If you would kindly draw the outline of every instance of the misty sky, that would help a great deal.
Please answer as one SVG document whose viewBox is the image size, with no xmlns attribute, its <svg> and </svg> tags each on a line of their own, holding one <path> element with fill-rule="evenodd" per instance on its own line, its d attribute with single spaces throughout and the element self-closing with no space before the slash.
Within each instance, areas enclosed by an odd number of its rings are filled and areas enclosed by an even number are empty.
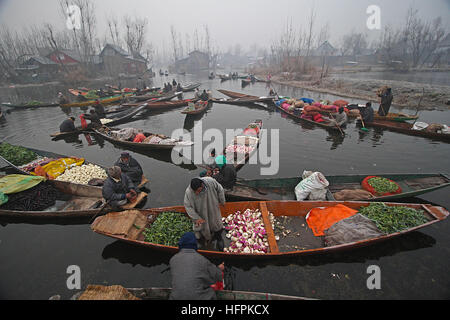
<svg viewBox="0 0 450 320">
<path fill-rule="evenodd" d="M 147 17 L 149 21 L 148 40 L 156 47 L 166 46 L 170 50 L 170 28 L 172 24 L 179 33 L 193 35 L 195 28 L 202 32 L 204 24 L 208 26 L 214 46 L 224 51 L 239 42 L 244 49 L 256 43 L 260 46 L 268 46 L 277 38 L 289 18 L 295 27 L 306 26 L 311 9 L 314 5 L 316 15 L 316 31 L 320 30 L 320 25 L 330 23 L 330 42 L 337 45 L 343 34 L 353 30 L 366 32 L 370 38 L 375 38 L 378 33 L 367 29 L 366 24 L 368 17 L 366 10 L 369 5 L 378 5 L 381 9 L 381 26 L 388 24 L 397 26 L 403 22 L 410 4 L 419 10 L 422 18 L 429 19 L 441 16 L 448 31 L 450 14 L 450 0 L 291 0 L 170 0 L 94 0 L 98 31 L 97 36 L 103 40 L 106 33 L 106 18 L 114 14 L 120 18 L 125 14 L 132 16 Z M 59 28 L 65 28 L 65 23 L 58 0 L 0 0 L 0 25 L 6 25 L 20 30 L 21 26 L 39 25 L 48 21 Z"/>
</svg>

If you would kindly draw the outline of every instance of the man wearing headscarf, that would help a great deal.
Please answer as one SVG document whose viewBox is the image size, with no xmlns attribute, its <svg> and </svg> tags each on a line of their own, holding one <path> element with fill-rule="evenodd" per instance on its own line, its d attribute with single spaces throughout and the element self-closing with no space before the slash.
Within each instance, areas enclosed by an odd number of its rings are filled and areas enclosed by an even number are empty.
<svg viewBox="0 0 450 320">
<path fill-rule="evenodd" d="M 122 152 L 120 158 L 116 161 L 114 165 L 120 167 L 122 172 L 128 176 L 135 185 L 139 185 L 141 183 L 143 172 L 141 165 L 127 152 Z"/>
<path fill-rule="evenodd" d="M 179 248 L 179 252 L 172 257 L 169 261 L 172 278 L 172 289 L 169 300 L 209 300 L 216 299 L 215 293 L 211 285 L 222 280 L 222 273 L 224 269 L 224 264 L 222 263 L 218 266 L 216 266 L 203 256 L 197 252 L 197 240 L 193 232 L 186 232 L 180 239 L 178 244 Z"/>
<path fill-rule="evenodd" d="M 108 201 L 112 207 L 116 208 L 126 204 L 128 200 L 131 201 L 137 196 L 137 193 L 134 185 L 130 179 L 124 174 L 118 166 L 114 166 L 107 169 L 108 177 L 105 181 L 102 190 L 102 194 L 104 199 Z"/>
<path fill-rule="evenodd" d="M 214 179 L 221 184 L 224 189 L 229 190 L 233 189 L 234 186 L 236 182 L 236 175 L 237 177 L 236 171 L 234 165 L 226 163 L 226 157 L 223 155 L 221 155 L 217 157 L 216 156 L 215 161 L 216 166 L 218 169 L 218 173 L 216 170 L 216 172 L 213 176 Z"/>
<path fill-rule="evenodd" d="M 201 178 L 196 178 L 192 179 L 190 184 L 186 189 L 184 199 L 184 206 L 187 213 L 194 223 L 193 228 L 196 238 L 200 240 L 201 244 L 206 246 L 208 244 L 213 240 L 217 240 L 217 247 L 222 252 L 224 245 L 222 237 L 223 225 L 221 213 L 219 205 L 225 205 L 225 194 L 222 186 L 214 179 L 210 177 L 205 177 Z"/>
</svg>

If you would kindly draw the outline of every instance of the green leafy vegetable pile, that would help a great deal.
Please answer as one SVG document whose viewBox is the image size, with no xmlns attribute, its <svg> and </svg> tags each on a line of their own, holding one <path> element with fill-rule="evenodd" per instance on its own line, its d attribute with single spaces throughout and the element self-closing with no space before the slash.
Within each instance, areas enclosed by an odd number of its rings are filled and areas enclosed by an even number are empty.
<svg viewBox="0 0 450 320">
<path fill-rule="evenodd" d="M 367 180 L 368 184 L 372 187 L 373 187 L 376 192 L 380 194 L 382 194 L 396 191 L 398 189 L 398 185 L 394 183 L 388 179 L 380 177 L 375 177 Z"/>
<path fill-rule="evenodd" d="M 0 155 L 7 160 L 13 164 L 17 166 L 22 166 L 20 165 L 26 164 L 36 159 L 39 156 L 35 153 L 23 147 L 19 146 L 14 146 L 7 143 L 2 143 L 0 146 Z"/>
<path fill-rule="evenodd" d="M 85 96 L 85 98 L 90 100 L 95 99 L 99 99 L 99 95 L 98 97 L 96 90 L 90 90 Z"/>
<path fill-rule="evenodd" d="M 371 203 L 369 206 L 360 208 L 358 212 L 367 217 L 375 222 L 378 229 L 387 234 L 393 233 L 417 226 L 428 222 L 427 218 L 423 215 L 423 210 L 417 210 L 409 207 L 401 206 L 389 206 L 383 203 Z"/>
<path fill-rule="evenodd" d="M 192 231 L 192 221 L 188 217 L 181 213 L 175 212 L 163 212 L 158 215 L 157 219 L 153 222 L 150 228 L 146 228 L 143 233 L 145 237 L 145 241 L 169 246 L 177 246 L 179 240 L 184 233 Z"/>
<path fill-rule="evenodd" d="M 33 100 L 31 101 L 30 101 L 25 105 L 30 106 L 34 106 L 44 104 L 40 101 Z"/>
</svg>

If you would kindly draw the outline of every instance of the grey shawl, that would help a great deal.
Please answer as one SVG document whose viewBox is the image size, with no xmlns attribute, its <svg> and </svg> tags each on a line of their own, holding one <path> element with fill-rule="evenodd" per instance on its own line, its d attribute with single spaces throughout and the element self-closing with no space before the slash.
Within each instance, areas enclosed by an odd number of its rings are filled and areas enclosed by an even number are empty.
<svg viewBox="0 0 450 320">
<path fill-rule="evenodd" d="M 198 227 L 194 224 L 193 229 L 198 240 L 202 236 L 208 241 L 212 239 L 212 234 L 223 229 L 222 219 L 219 204 L 225 204 L 225 194 L 222 186 L 214 179 L 210 177 L 203 177 L 205 178 L 200 178 L 207 187 L 197 196 L 189 185 L 185 191 L 184 204 L 187 213 L 193 221 L 194 220 L 203 219 L 207 221 Z"/>
</svg>

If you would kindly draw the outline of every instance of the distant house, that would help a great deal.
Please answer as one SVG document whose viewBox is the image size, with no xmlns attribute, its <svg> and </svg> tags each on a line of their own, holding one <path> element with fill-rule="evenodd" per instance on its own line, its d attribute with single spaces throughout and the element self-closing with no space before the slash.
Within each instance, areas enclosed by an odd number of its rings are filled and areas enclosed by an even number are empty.
<svg viewBox="0 0 450 320">
<path fill-rule="evenodd" d="M 320 56 L 334 56 L 339 51 L 331 45 L 328 41 L 324 41 L 318 48 L 313 51 L 313 55 Z"/>
<path fill-rule="evenodd" d="M 48 58 L 39 56 L 31 56 L 18 66 L 16 69 L 19 73 L 58 73 L 58 65 L 54 62 Z"/>
<path fill-rule="evenodd" d="M 175 67 L 175 71 L 179 72 L 183 71 L 188 72 L 194 72 L 202 70 L 208 70 L 210 61 L 208 54 L 200 51 L 196 50 L 189 53 L 188 57 L 183 58 L 176 61 L 174 67 Z"/>
<path fill-rule="evenodd" d="M 50 53 L 46 57 L 55 63 L 59 65 L 64 65 L 65 68 L 70 70 L 74 70 L 79 68 L 79 66 L 82 61 L 82 59 L 79 54 L 72 50 L 62 49 L 58 49 L 60 50 L 55 50 Z"/>
<path fill-rule="evenodd" d="M 109 75 L 116 76 L 120 74 L 137 75 L 144 73 L 147 69 L 147 63 L 144 57 L 143 57 L 138 53 L 131 53 L 131 54 L 120 47 L 113 44 L 106 44 L 105 46 L 99 55 L 103 65 L 104 72 Z"/>
</svg>

